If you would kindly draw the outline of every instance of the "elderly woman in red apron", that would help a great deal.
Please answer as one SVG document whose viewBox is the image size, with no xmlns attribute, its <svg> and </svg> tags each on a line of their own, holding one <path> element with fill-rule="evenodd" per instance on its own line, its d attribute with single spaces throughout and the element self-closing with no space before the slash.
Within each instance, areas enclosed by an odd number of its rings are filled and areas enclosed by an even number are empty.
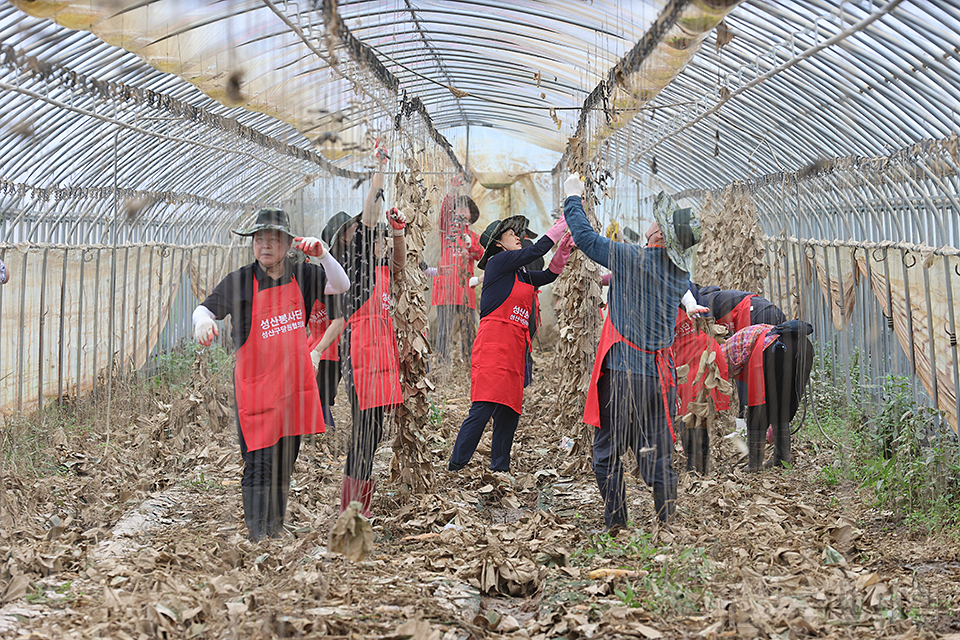
<svg viewBox="0 0 960 640">
<path fill-rule="evenodd" d="M 573 245 L 562 217 L 536 244 L 523 249 L 521 241 L 528 233 L 528 220 L 523 216 L 513 216 L 490 225 L 483 235 L 487 237 L 486 249 L 478 264 L 485 272 L 480 304 L 480 325 L 473 348 L 471 367 L 471 408 L 459 431 L 448 466 L 449 471 L 457 471 L 465 467 L 474 453 L 488 421 L 493 417 L 493 426 L 490 469 L 494 471 L 510 471 L 510 453 L 522 406 L 526 355 L 530 348 L 531 323 L 536 321 L 534 290 L 556 280 L 566 263 Z M 547 253 L 559 240 L 558 250 L 546 271 L 529 271 L 523 266 Z"/>
<path fill-rule="evenodd" d="M 215 321 L 232 314 L 232 338 L 237 349 L 234 377 L 240 447 L 245 466 L 241 483 L 245 521 L 252 541 L 266 537 L 278 537 L 282 532 L 290 480 L 302 435 L 324 432 L 319 397 L 308 348 L 306 322 L 316 300 L 345 291 L 349 285 L 345 272 L 317 238 L 295 238 L 290 231 L 288 214 L 278 209 L 262 209 L 251 227 L 235 231 L 240 236 L 253 236 L 254 262 L 227 275 L 193 313 L 195 340 L 207 347 L 220 332 Z M 286 256 L 294 241 L 299 250 L 319 259 L 320 266 L 303 263 L 295 265 Z"/>
<path fill-rule="evenodd" d="M 333 243 L 343 250 L 343 263 L 351 282 L 349 290 L 344 296 L 344 316 L 347 320 L 341 346 L 341 362 L 344 380 L 351 403 L 353 425 L 341 492 L 341 513 L 353 501 L 360 502 L 364 516 L 370 517 L 375 483 L 373 476 L 373 459 L 382 437 L 385 410 L 403 402 L 397 341 L 390 313 L 390 281 L 405 265 L 405 217 L 396 207 L 387 212 L 389 226 L 381 222 L 383 168 L 389 158 L 379 146 L 375 154 L 380 161 L 380 170 L 374 174 L 361 214 L 348 220 L 337 233 Z"/>
</svg>

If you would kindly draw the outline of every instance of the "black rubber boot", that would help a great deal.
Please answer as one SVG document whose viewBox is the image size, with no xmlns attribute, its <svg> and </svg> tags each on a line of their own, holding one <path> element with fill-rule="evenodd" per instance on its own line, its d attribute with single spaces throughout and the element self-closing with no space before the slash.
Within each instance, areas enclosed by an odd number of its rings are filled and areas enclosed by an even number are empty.
<svg viewBox="0 0 960 640">
<path fill-rule="evenodd" d="M 289 481 L 286 484 L 275 491 L 267 512 L 266 529 L 266 535 L 272 538 L 277 538 L 281 537 L 284 531 L 283 526 L 289 491 Z"/>
<path fill-rule="evenodd" d="M 248 536 L 251 541 L 258 542 L 269 534 L 267 525 L 269 504 L 267 489 L 262 487 L 242 487 L 242 494 L 245 523 L 248 529 Z"/>
<path fill-rule="evenodd" d="M 653 489 L 654 503 L 657 516 L 661 523 L 667 523 L 671 520 L 676 511 L 677 485 L 670 485 L 654 484 Z"/>
<path fill-rule="evenodd" d="M 747 436 L 748 454 L 748 461 L 746 469 L 749 472 L 756 472 L 761 470 L 766 447 L 765 436 L 765 432 L 748 430 Z"/>
<path fill-rule="evenodd" d="M 773 436 L 774 446 L 773 457 L 764 467 L 773 467 L 789 465 L 793 465 L 793 459 L 791 447 L 792 443 L 792 437 L 789 424 L 774 425 L 774 431 Z"/>
<path fill-rule="evenodd" d="M 687 469 L 691 471 L 695 471 L 701 475 L 706 475 L 707 471 L 707 466 L 709 446 L 709 436 L 706 428 L 691 428 L 686 430 L 686 435 Z"/>
</svg>

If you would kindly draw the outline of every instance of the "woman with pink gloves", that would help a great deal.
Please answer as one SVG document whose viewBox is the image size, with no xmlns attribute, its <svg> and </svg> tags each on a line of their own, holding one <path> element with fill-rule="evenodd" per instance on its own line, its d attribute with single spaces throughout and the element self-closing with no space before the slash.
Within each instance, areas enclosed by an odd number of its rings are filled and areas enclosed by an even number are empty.
<svg viewBox="0 0 960 640">
<path fill-rule="evenodd" d="M 530 348 L 531 322 L 536 322 L 534 294 L 536 288 L 553 282 L 562 271 L 574 245 L 563 217 L 532 246 L 523 248 L 520 240 L 529 234 L 527 217 L 517 215 L 490 224 L 481 237 L 485 250 L 477 266 L 484 271 L 484 284 L 480 301 L 480 322 L 472 353 L 471 374 L 471 409 L 460 429 L 448 467 L 449 471 L 458 471 L 467 464 L 473 455 L 488 421 L 493 418 L 493 436 L 490 468 L 494 471 L 510 471 L 510 452 L 521 412 L 524 386 L 525 356 Z M 530 272 L 523 266 L 547 253 L 556 243 L 558 248 L 547 270 Z"/>
</svg>

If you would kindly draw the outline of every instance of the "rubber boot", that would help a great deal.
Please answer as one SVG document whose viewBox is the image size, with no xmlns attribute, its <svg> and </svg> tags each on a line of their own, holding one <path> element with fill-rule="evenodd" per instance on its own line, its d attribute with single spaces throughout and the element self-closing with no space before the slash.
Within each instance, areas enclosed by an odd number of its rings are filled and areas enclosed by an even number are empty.
<svg viewBox="0 0 960 640">
<path fill-rule="evenodd" d="M 360 502 L 362 506 L 361 512 L 364 517 L 369 518 L 372 516 L 371 505 L 376 483 L 372 480 L 358 480 L 344 474 L 341 495 L 340 513 L 344 512 L 349 504 L 354 501 Z"/>
<path fill-rule="evenodd" d="M 773 456 L 771 460 L 764 464 L 764 467 L 780 467 L 793 464 L 793 458 L 791 449 L 792 441 L 792 437 L 789 424 L 782 424 L 780 425 L 774 425 L 773 441 L 774 447 Z"/>
<path fill-rule="evenodd" d="M 766 447 L 765 436 L 765 432 L 759 431 L 748 430 L 747 434 L 748 456 L 748 461 L 746 469 L 749 472 L 756 472 L 761 470 Z"/>
<path fill-rule="evenodd" d="M 266 521 L 266 535 L 272 538 L 277 538 L 281 537 L 284 531 L 283 527 L 289 491 L 289 482 L 287 482 L 275 492 L 269 506 Z"/>
<path fill-rule="evenodd" d="M 269 535 L 267 523 L 268 515 L 268 490 L 263 487 L 242 487 L 242 495 L 244 514 L 244 518 L 248 531 L 248 538 L 253 542 L 257 542 Z"/>
<path fill-rule="evenodd" d="M 673 485 L 653 484 L 653 490 L 654 504 L 657 516 L 661 523 L 667 523 L 673 518 L 676 509 L 677 491 L 677 485 Z"/>
<path fill-rule="evenodd" d="M 687 434 L 687 454 L 688 458 L 687 465 L 688 470 L 695 471 L 701 475 L 706 475 L 709 443 L 709 436 L 706 428 L 691 428 L 686 430 Z"/>
</svg>

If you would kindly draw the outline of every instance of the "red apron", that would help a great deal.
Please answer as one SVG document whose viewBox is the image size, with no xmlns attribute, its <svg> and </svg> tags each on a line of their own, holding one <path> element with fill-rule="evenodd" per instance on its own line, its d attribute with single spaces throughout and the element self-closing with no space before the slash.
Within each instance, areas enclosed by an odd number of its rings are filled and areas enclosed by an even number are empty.
<svg viewBox="0 0 960 640">
<path fill-rule="evenodd" d="M 675 386 L 675 381 L 670 360 L 672 356 L 669 348 L 652 352 L 641 349 L 623 337 L 612 324 L 609 313 L 607 313 L 602 330 L 587 396 L 583 421 L 585 423 L 600 428 L 600 409 L 598 384 L 602 371 L 602 364 L 607 353 L 613 345 L 621 342 L 637 350 L 654 355 L 661 385 L 661 394 L 666 414 L 671 437 L 676 440 L 672 424 L 673 412 L 669 405 L 669 389 Z"/>
<path fill-rule="evenodd" d="M 236 353 L 235 379 L 236 397 L 240 426 L 247 449 L 253 451 L 273 446 L 281 437 L 303 435 L 324 432 L 318 389 L 309 354 L 304 319 L 304 299 L 295 278 L 286 284 L 259 291 L 258 280 L 254 276 L 250 335 Z"/>
<path fill-rule="evenodd" d="M 467 250 L 460 234 L 455 241 L 444 243 L 438 268 L 438 275 L 434 277 L 431 305 L 465 305 L 472 309 L 476 308 L 476 290 L 468 285 L 470 279 L 474 274 L 475 261 L 482 256 L 482 252 L 476 257 L 476 250 L 481 247 L 478 236 L 471 229 L 467 229 L 463 232 L 470 235 L 471 241 L 471 248 Z"/>
<path fill-rule="evenodd" d="M 716 325 L 722 325 L 727 327 L 730 335 L 753 324 L 751 318 L 751 300 L 756 294 L 749 294 L 743 299 L 729 312 L 724 316 L 716 321 Z"/>
<path fill-rule="evenodd" d="M 331 323 L 325 304 L 319 300 L 317 300 L 310 315 L 308 323 L 310 331 L 310 335 L 308 339 L 308 349 L 312 352 L 314 348 L 318 345 L 327 329 Z M 339 361 L 339 340 L 334 340 L 332 344 L 322 353 L 320 360 Z"/>
<path fill-rule="evenodd" d="M 726 360 L 718 342 L 705 333 L 696 331 L 694 323 L 682 308 L 678 311 L 673 348 L 675 366 L 689 365 L 690 369 L 686 383 L 677 383 L 678 415 L 683 416 L 688 412 L 688 404 L 695 399 L 703 384 L 703 379 L 695 380 L 698 371 L 700 360 L 704 351 L 711 350 L 715 352 L 719 373 L 724 379 L 728 379 L 728 369 Z M 709 394 L 718 410 L 729 409 L 729 397 L 713 389 Z"/>
<path fill-rule="evenodd" d="M 514 285 L 506 301 L 491 313 L 481 319 L 473 348 L 471 363 L 471 401 L 494 402 L 508 406 L 519 414 L 522 409 L 525 356 L 530 344 L 529 323 L 534 297 L 534 285 L 521 282 L 516 275 Z"/>
<path fill-rule="evenodd" d="M 403 404 L 403 395 L 400 380 L 399 356 L 394 328 L 389 312 L 390 302 L 390 275 L 388 266 L 377 266 L 376 271 L 376 282 L 370 297 L 350 318 L 350 361 L 353 372 L 353 379 L 361 410 Z"/>
<path fill-rule="evenodd" d="M 759 334 L 752 350 L 746 366 L 737 378 L 747 384 L 748 392 L 748 406 L 757 406 L 765 404 L 765 382 L 763 370 L 763 358 L 764 344 L 772 325 Z"/>
</svg>

